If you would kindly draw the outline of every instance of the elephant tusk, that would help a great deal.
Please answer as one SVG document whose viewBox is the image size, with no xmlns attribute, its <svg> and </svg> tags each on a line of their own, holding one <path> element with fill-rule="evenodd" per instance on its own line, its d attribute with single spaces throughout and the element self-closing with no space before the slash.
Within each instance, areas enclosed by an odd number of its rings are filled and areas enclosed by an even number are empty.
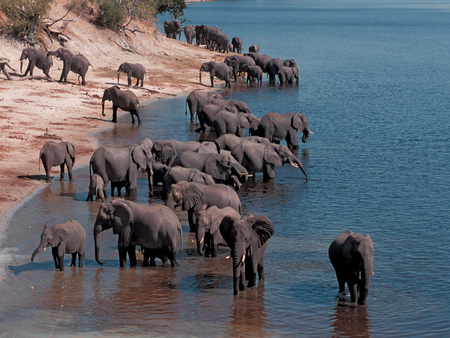
<svg viewBox="0 0 450 338">
<path fill-rule="evenodd" d="M 243 264 L 245 261 L 245 254 L 244 254 L 241 261 Z"/>
<path fill-rule="evenodd" d="M 202 237 L 200 241 L 200 244 L 203 243 L 204 239 L 204 237 Z"/>
<path fill-rule="evenodd" d="M 46 247 L 45 246 L 43 250 L 46 251 Z"/>
<path fill-rule="evenodd" d="M 291 162 L 289 163 L 296 168 L 300 167 L 298 165 L 298 164 Z"/>
<path fill-rule="evenodd" d="M 226 259 L 229 259 L 230 258 L 229 254 L 227 257 L 226 255 Z"/>
<path fill-rule="evenodd" d="M 315 134 L 311 131 L 307 131 L 311 134 Z"/>
<path fill-rule="evenodd" d="M 154 173 L 153 170 L 150 170 L 150 172 L 153 176 Z"/>
</svg>

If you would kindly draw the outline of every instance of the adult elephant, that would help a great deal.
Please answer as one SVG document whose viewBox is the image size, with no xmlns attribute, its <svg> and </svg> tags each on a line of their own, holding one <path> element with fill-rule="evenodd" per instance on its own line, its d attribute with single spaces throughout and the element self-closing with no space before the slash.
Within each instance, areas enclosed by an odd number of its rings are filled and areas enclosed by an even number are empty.
<svg viewBox="0 0 450 338">
<path fill-rule="evenodd" d="M 286 146 L 269 143 L 259 143 L 246 141 L 248 142 L 242 142 L 238 144 L 233 148 L 231 153 L 234 158 L 245 167 L 250 175 L 260 172 L 263 172 L 264 181 L 275 177 L 274 166 L 282 166 L 286 163 L 289 163 L 295 167 L 297 167 L 302 171 L 308 181 L 307 174 L 300 160 L 295 156 L 292 153 Z"/>
<path fill-rule="evenodd" d="M 206 44 L 207 49 L 211 49 L 214 43 L 214 38 L 217 33 L 220 32 L 220 29 L 216 27 L 205 25 L 201 25 L 199 28 L 200 35 L 202 36 L 203 43 L 201 44 Z"/>
<path fill-rule="evenodd" d="M 137 179 L 137 173 L 139 168 L 146 170 L 148 176 L 148 180 L 150 195 L 153 194 L 152 159 L 152 141 L 146 138 L 137 145 L 133 145 L 124 147 L 100 147 L 94 152 L 90 159 L 89 171 L 102 177 L 104 184 L 104 196 L 107 197 L 107 185 L 109 181 L 122 183 L 125 182 L 126 194 L 131 197 L 136 197 Z"/>
<path fill-rule="evenodd" d="M 265 143 L 269 143 L 269 140 L 265 138 L 257 136 L 241 137 L 231 134 L 225 134 L 216 139 L 215 142 L 221 150 L 227 150 L 231 151 L 235 146 L 243 142 L 250 141 L 248 142 Z"/>
<path fill-rule="evenodd" d="M 255 52 L 250 52 L 243 55 L 248 56 L 249 56 L 253 58 L 256 64 L 257 65 L 262 69 L 263 73 L 267 73 L 268 71 L 268 66 L 269 62 L 273 59 L 270 56 L 262 54 L 254 53 Z"/>
<path fill-rule="evenodd" d="M 231 67 L 233 70 L 233 75 L 236 82 L 240 71 L 245 71 L 241 68 L 245 65 L 251 66 L 255 66 L 256 64 L 254 60 L 250 56 L 240 55 L 230 55 L 225 58 L 224 63 Z"/>
<path fill-rule="evenodd" d="M 212 176 L 216 183 L 222 183 L 234 186 L 237 191 L 240 187 L 240 182 L 246 182 L 248 178 L 248 172 L 236 159 L 229 154 L 200 153 L 190 152 L 183 152 L 174 159 L 172 166 L 181 166 L 187 168 L 195 168 Z"/>
<path fill-rule="evenodd" d="M 249 46 L 249 52 L 252 53 L 259 53 L 260 49 L 260 46 L 252 44 L 252 45 Z"/>
<path fill-rule="evenodd" d="M 205 105 L 199 110 L 198 114 L 198 118 L 200 127 L 195 130 L 197 132 L 202 132 L 206 131 L 206 127 L 213 127 L 213 124 L 216 117 L 221 111 L 227 111 L 233 113 L 237 113 L 236 109 L 232 107 L 226 106 L 222 104 L 216 104 L 210 103 Z"/>
<path fill-rule="evenodd" d="M 219 62 L 210 61 L 208 62 L 204 62 L 200 68 L 199 73 L 199 80 L 202 84 L 201 75 L 202 72 L 206 72 L 210 73 L 211 87 L 214 87 L 214 77 L 216 77 L 221 80 L 225 80 L 225 88 L 231 88 L 230 80 L 230 76 L 231 68 L 227 65 L 225 63 Z"/>
<path fill-rule="evenodd" d="M 120 65 L 117 72 L 117 81 L 119 85 L 119 80 L 120 72 L 126 73 L 127 75 L 128 82 L 128 86 L 131 86 L 131 79 L 132 77 L 137 79 L 136 86 L 139 86 L 139 82 L 141 83 L 140 86 L 143 87 L 143 83 L 145 74 L 146 72 L 145 68 L 141 64 L 137 63 L 132 64 L 127 62 L 125 62 L 121 64 Z"/>
<path fill-rule="evenodd" d="M 231 108 L 235 109 L 238 112 L 246 113 L 247 114 L 251 114 L 252 112 L 246 103 L 242 101 L 234 100 L 228 100 L 217 98 L 211 98 L 211 103 L 216 105 L 220 105 L 224 107 Z"/>
<path fill-rule="evenodd" d="M 356 302 L 360 305 L 364 305 L 369 291 L 371 276 L 373 272 L 374 255 L 373 242 L 369 235 L 364 236 L 358 233 L 347 231 L 336 238 L 331 244 L 329 248 L 329 258 L 335 270 L 339 286 L 339 295 L 342 299 L 345 293 L 345 284 L 347 283 L 350 292 L 351 302 Z"/>
<path fill-rule="evenodd" d="M 118 235 L 118 247 L 120 266 L 122 268 L 126 266 L 126 257 L 128 253 L 130 262 L 130 266 L 136 266 L 136 244 L 147 250 L 146 255 L 151 257 L 153 263 L 155 256 L 160 257 L 167 257 L 170 261 L 172 267 L 177 264 L 176 260 L 177 238 L 179 231 L 181 240 L 181 225 L 179 219 L 172 210 L 165 206 L 160 204 L 141 204 L 120 199 L 118 199 L 110 203 L 105 203 L 100 206 L 94 226 L 95 260 L 100 264 L 104 264 L 100 259 L 100 240 L 99 236 L 102 231 L 113 228 L 113 233 Z M 144 259 L 145 266 L 149 259 Z"/>
<path fill-rule="evenodd" d="M 240 137 L 244 137 L 244 128 L 249 129 L 252 123 L 257 117 L 253 114 L 249 113 L 249 114 L 239 112 L 235 113 L 223 110 L 216 115 L 213 124 L 217 138 L 225 134 L 232 134 L 236 135 Z"/>
<path fill-rule="evenodd" d="M 85 56 L 81 54 L 74 55 L 71 51 L 65 48 L 60 48 L 55 51 L 48 52 L 48 55 L 56 57 L 63 61 L 63 68 L 59 82 L 67 82 L 67 78 L 69 71 L 71 71 L 78 75 L 78 81 L 80 76 L 82 78 L 81 85 L 86 85 L 85 77 L 89 67 L 91 64 Z"/>
<path fill-rule="evenodd" d="M 50 184 L 51 180 L 50 174 L 52 166 L 60 166 L 60 180 L 64 180 L 64 166 L 66 166 L 68 171 L 69 176 L 69 180 L 72 180 L 72 169 L 75 163 L 75 147 L 72 143 L 68 142 L 62 142 L 58 143 L 53 141 L 47 141 L 43 146 L 40 151 L 39 157 L 43 164 L 46 174 L 46 182 Z"/>
<path fill-rule="evenodd" d="M 204 207 L 199 211 L 195 237 L 196 239 L 198 253 L 203 256 L 207 256 L 216 257 L 217 255 L 219 245 L 227 245 L 220 233 L 219 227 L 224 217 L 228 216 L 234 220 L 240 219 L 241 215 L 235 209 L 230 207 L 220 208 L 216 206 L 212 206 L 208 208 Z"/>
<path fill-rule="evenodd" d="M 256 275 L 258 272 L 259 280 L 264 280 L 264 255 L 270 238 L 274 233 L 274 225 L 265 215 L 260 216 L 248 216 L 235 220 L 230 217 L 225 217 L 221 223 L 219 228 L 222 236 L 231 249 L 232 264 L 233 270 L 233 285 L 234 295 L 237 295 L 248 287 L 252 287 L 256 285 Z M 247 285 L 244 283 L 248 281 Z"/>
<path fill-rule="evenodd" d="M 213 100 L 217 99 L 224 100 L 223 96 L 221 94 L 214 92 L 206 92 L 199 90 L 194 90 L 189 93 L 186 99 L 186 117 L 187 115 L 187 107 L 189 107 L 190 117 L 191 122 L 195 121 L 194 120 L 194 115 L 202 109 L 205 104 L 209 103 Z"/>
<path fill-rule="evenodd" d="M 212 176 L 199 170 L 195 168 L 186 168 L 179 166 L 175 166 L 173 167 L 169 167 L 166 173 L 163 178 L 163 189 L 166 194 L 169 191 L 172 185 L 178 183 L 182 181 L 191 182 L 207 185 L 215 184 L 214 180 Z"/>
<path fill-rule="evenodd" d="M 224 33 L 220 31 L 218 31 L 214 36 L 214 41 L 216 48 L 219 53 L 228 53 L 229 39 L 229 37 Z"/>
<path fill-rule="evenodd" d="M 188 219 L 191 233 L 196 231 L 197 217 L 198 212 L 203 208 L 203 206 L 209 207 L 214 205 L 220 208 L 230 207 L 236 210 L 241 214 L 242 209 L 239 197 L 235 191 L 228 186 L 221 184 L 207 185 L 191 182 L 182 181 L 171 186 L 166 203 L 169 208 L 174 209 L 178 206 L 180 206 L 188 212 Z"/>
<path fill-rule="evenodd" d="M 187 44 L 193 44 L 193 40 L 194 40 L 196 34 L 195 30 L 195 26 L 193 25 L 188 25 L 183 28 Z"/>
<path fill-rule="evenodd" d="M 155 161 L 171 166 L 172 163 L 176 156 L 186 151 L 193 151 L 199 148 L 202 145 L 196 141 L 188 141 L 186 142 L 174 140 L 158 140 L 153 143 L 152 151 L 153 157 Z"/>
<path fill-rule="evenodd" d="M 34 67 L 41 69 L 46 76 L 46 77 L 51 78 L 49 74 L 49 69 L 53 66 L 53 62 L 52 58 L 47 55 L 47 51 L 41 50 L 37 50 L 33 48 L 23 48 L 20 58 L 20 72 L 22 72 L 22 66 L 24 60 L 28 59 L 29 62 L 24 75 L 25 77 L 29 73 L 31 77 L 33 74 Z"/>
<path fill-rule="evenodd" d="M 281 67 L 277 74 L 281 85 L 288 84 L 293 84 L 295 79 L 297 84 L 299 83 L 299 78 L 300 80 L 298 69 L 297 67 L 288 67 L 285 66 Z"/>
<path fill-rule="evenodd" d="M 276 78 L 277 75 L 279 71 L 284 65 L 284 61 L 278 58 L 274 58 L 270 60 L 267 66 L 267 72 L 269 76 L 269 82 L 275 82 Z"/>
<path fill-rule="evenodd" d="M 270 142 L 278 143 L 282 140 L 285 139 L 289 148 L 298 148 L 299 145 L 296 132 L 298 131 L 302 132 L 302 143 L 307 143 L 310 134 L 314 134 L 309 129 L 307 118 L 303 113 L 294 113 L 290 112 L 283 114 L 273 112 L 269 112 L 262 117 L 257 127 L 257 135 L 259 136 L 268 138 Z"/>
<path fill-rule="evenodd" d="M 250 81 L 250 83 L 254 80 L 256 80 L 258 84 L 262 84 L 262 68 L 256 65 L 255 66 L 243 65 L 240 69 L 242 71 L 247 73 L 247 79 L 246 81 L 247 85 Z"/>
<path fill-rule="evenodd" d="M 118 108 L 123 109 L 121 110 L 129 111 L 132 118 L 132 123 L 136 122 L 134 116 L 136 116 L 139 124 L 141 123 L 140 114 L 140 103 L 136 95 L 132 91 L 128 90 L 122 90 L 117 86 L 112 86 L 112 87 L 105 89 L 102 99 L 102 115 L 105 116 L 104 107 L 106 101 L 112 101 L 113 105 L 113 115 L 112 122 L 117 123 L 117 112 Z"/>
<path fill-rule="evenodd" d="M 242 52 L 242 47 L 243 43 L 242 38 L 238 37 L 233 37 L 231 43 L 233 47 L 233 50 L 231 51 L 241 54 Z"/>
<path fill-rule="evenodd" d="M 179 36 L 178 39 L 179 41 L 181 37 L 181 22 L 178 20 L 166 20 L 164 23 L 164 29 L 167 38 L 177 39 L 177 35 Z"/>
</svg>

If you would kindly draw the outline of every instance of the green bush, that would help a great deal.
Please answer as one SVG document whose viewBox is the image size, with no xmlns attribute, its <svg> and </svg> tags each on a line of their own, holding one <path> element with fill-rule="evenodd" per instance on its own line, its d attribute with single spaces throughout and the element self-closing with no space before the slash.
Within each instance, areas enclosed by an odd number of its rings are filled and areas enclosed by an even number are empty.
<svg viewBox="0 0 450 338">
<path fill-rule="evenodd" d="M 97 20 L 99 24 L 109 28 L 110 29 L 116 31 L 119 29 L 120 25 L 124 24 L 127 17 L 127 10 L 126 3 L 119 0 L 102 0 L 99 4 L 99 10 Z"/>
</svg>

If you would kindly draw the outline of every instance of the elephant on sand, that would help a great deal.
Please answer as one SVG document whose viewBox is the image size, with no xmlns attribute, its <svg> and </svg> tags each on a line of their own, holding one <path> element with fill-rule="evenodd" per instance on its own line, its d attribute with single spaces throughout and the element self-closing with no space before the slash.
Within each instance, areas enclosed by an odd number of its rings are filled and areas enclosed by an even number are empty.
<svg viewBox="0 0 450 338">
<path fill-rule="evenodd" d="M 171 38 L 176 40 L 178 34 L 178 40 L 180 40 L 181 36 L 181 22 L 178 20 L 166 20 L 163 25 L 164 25 L 164 29 L 167 38 Z"/>
<path fill-rule="evenodd" d="M 202 72 L 206 72 L 210 73 L 211 87 L 214 87 L 214 76 L 221 80 L 225 80 L 225 88 L 231 88 L 230 79 L 230 74 L 232 70 L 229 66 L 224 63 L 220 62 L 208 61 L 210 62 L 204 62 L 200 68 L 199 73 L 199 80 L 202 84 L 201 75 Z"/>
<path fill-rule="evenodd" d="M 187 44 L 193 44 L 193 41 L 196 35 L 195 28 L 195 26 L 193 25 L 188 25 L 183 28 Z"/>
<path fill-rule="evenodd" d="M 256 275 L 258 272 L 259 280 L 264 280 L 264 255 L 270 238 L 274 233 L 274 224 L 265 216 L 247 216 L 237 220 L 230 217 L 226 216 L 221 223 L 219 228 L 222 236 L 231 249 L 232 264 L 233 272 L 233 283 L 234 295 L 237 295 L 248 287 L 252 287 L 256 285 Z M 245 286 L 245 280 L 249 282 Z"/>
<path fill-rule="evenodd" d="M 62 142 L 58 143 L 53 141 L 47 141 L 43 146 L 40 151 L 39 157 L 43 164 L 46 174 L 46 181 L 47 183 L 51 182 L 50 171 L 53 166 L 60 166 L 60 180 L 64 180 L 64 166 L 66 164 L 69 176 L 69 180 L 72 180 L 72 169 L 75 163 L 75 147 L 72 143 L 66 142 Z"/>
<path fill-rule="evenodd" d="M 126 111 L 129 111 L 132 118 L 132 123 L 136 122 L 135 121 L 134 114 L 137 119 L 139 124 L 141 123 L 140 114 L 140 103 L 136 95 L 132 91 L 128 90 L 122 90 L 117 86 L 112 86 L 112 87 L 105 89 L 102 99 L 102 115 L 105 116 L 104 107 L 106 101 L 112 101 L 113 105 L 113 115 L 112 122 L 117 123 L 117 111 L 119 108 Z"/>
<path fill-rule="evenodd" d="M 51 78 L 49 74 L 49 70 L 53 65 L 53 61 L 51 57 L 47 55 L 47 51 L 30 48 L 28 47 L 23 49 L 20 58 L 20 72 L 22 72 L 22 66 L 24 60 L 28 59 L 29 62 L 26 70 L 24 76 L 27 76 L 28 72 L 32 77 L 33 73 L 34 67 L 41 69 L 45 75 L 49 78 Z"/>
<path fill-rule="evenodd" d="M 190 114 L 190 119 L 192 123 L 194 120 L 194 115 L 200 111 L 203 107 L 205 105 L 212 102 L 215 99 L 219 99 L 224 100 L 223 96 L 218 93 L 214 92 L 206 92 L 199 90 L 194 90 L 189 93 L 186 99 L 186 104 L 189 108 Z M 187 106 L 186 108 L 186 117 L 187 115 Z"/>
<path fill-rule="evenodd" d="M 132 64 L 127 62 L 123 62 L 119 67 L 117 73 L 117 82 L 119 85 L 119 80 L 120 72 L 126 73 L 127 75 L 128 82 L 128 86 L 131 86 L 131 79 L 132 77 L 137 79 L 136 86 L 139 86 L 139 82 L 141 83 L 140 86 L 143 87 L 143 83 L 146 71 L 144 67 L 141 64 L 137 63 Z"/>
<path fill-rule="evenodd" d="M 331 244 L 329 248 L 329 258 L 335 270 L 339 286 L 339 297 L 343 297 L 345 293 L 345 284 L 347 283 L 350 292 L 351 302 L 356 302 L 360 305 L 364 305 L 369 291 L 371 277 L 373 272 L 374 256 L 373 241 L 369 235 L 364 236 L 358 233 L 354 233 L 350 231 L 346 231 L 335 239 Z"/>
<path fill-rule="evenodd" d="M 94 226 L 95 259 L 100 264 L 104 264 L 100 259 L 100 233 L 105 230 L 113 228 L 113 233 L 118 235 L 118 247 L 120 266 L 122 268 L 126 266 L 126 258 L 128 253 L 130 262 L 130 266 L 136 266 L 136 244 L 147 250 L 144 265 L 148 263 L 148 258 L 154 263 L 154 257 L 166 257 L 170 260 L 172 268 L 177 264 L 176 259 L 177 240 L 178 232 L 180 233 L 180 240 L 182 240 L 182 233 L 180 221 L 173 211 L 161 204 L 141 204 L 121 199 L 117 199 L 110 203 L 105 203 L 100 206 Z"/>
<path fill-rule="evenodd" d="M 233 50 L 231 51 L 241 54 L 242 52 L 242 47 L 243 43 L 242 38 L 238 37 L 233 37 L 231 43 L 233 47 Z"/>
<path fill-rule="evenodd" d="M 41 240 L 39 246 L 32 254 L 31 261 L 33 262 L 35 257 L 40 251 L 45 250 L 47 246 L 52 246 L 52 253 L 56 270 L 64 271 L 64 253 L 72 254 L 72 259 L 71 266 L 76 267 L 76 257 L 78 253 L 79 267 L 83 268 L 83 260 L 85 253 L 85 242 L 86 236 L 85 231 L 81 224 L 78 221 L 72 220 L 68 222 L 60 224 L 56 224 L 51 227 L 45 226 L 41 236 Z"/>
<path fill-rule="evenodd" d="M 78 82 L 80 77 L 82 78 L 81 85 L 86 85 L 85 78 L 86 74 L 88 70 L 89 66 L 92 66 L 88 60 L 84 55 L 80 54 L 75 55 L 69 50 L 65 48 L 60 48 L 55 51 L 48 52 L 48 56 L 55 56 L 63 61 L 63 68 L 59 82 L 67 82 L 67 78 L 69 71 L 71 71 L 78 75 Z"/>
</svg>

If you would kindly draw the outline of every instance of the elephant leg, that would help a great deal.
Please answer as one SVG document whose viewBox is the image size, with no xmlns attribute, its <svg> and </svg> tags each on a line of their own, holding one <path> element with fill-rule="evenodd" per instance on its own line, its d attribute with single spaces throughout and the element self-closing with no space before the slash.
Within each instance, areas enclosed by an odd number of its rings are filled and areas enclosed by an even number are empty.
<svg viewBox="0 0 450 338">
<path fill-rule="evenodd" d="M 156 257 L 153 253 L 150 257 L 150 266 L 156 266 L 156 260 L 155 262 Z"/>
<path fill-rule="evenodd" d="M 114 105 L 113 106 L 113 115 L 112 122 L 117 123 L 117 114 L 118 106 Z"/>
<path fill-rule="evenodd" d="M 72 171 L 72 165 L 68 163 L 66 163 L 68 173 L 69 177 L 70 182 L 73 178 Z"/>
<path fill-rule="evenodd" d="M 211 253 L 211 257 L 217 257 L 218 251 L 218 244 L 216 244 L 212 243 L 211 249 L 212 249 Z"/>
<path fill-rule="evenodd" d="M 194 211 L 191 209 L 189 210 L 188 211 L 188 219 L 190 230 L 190 232 L 196 232 L 196 224 L 194 215 Z"/>
<path fill-rule="evenodd" d="M 177 265 L 176 257 L 176 253 L 174 249 L 173 251 L 171 251 L 167 253 L 167 257 L 170 261 L 171 265 L 171 267 L 175 267 L 175 265 Z"/>
<path fill-rule="evenodd" d="M 57 248 L 52 248 L 52 254 L 55 266 L 55 270 L 56 270 L 60 269 L 59 262 L 59 257 Z"/>
<path fill-rule="evenodd" d="M 132 123 L 136 122 L 135 121 L 134 114 L 135 114 L 135 110 L 130 110 L 130 114 L 132 119 Z"/>
<path fill-rule="evenodd" d="M 212 73 L 210 77 L 211 81 L 211 87 L 214 87 L 214 76 Z"/>
<path fill-rule="evenodd" d="M 144 249 L 143 252 L 143 265 L 141 266 L 149 266 L 149 262 L 150 256 L 149 251 L 151 250 L 147 249 Z"/>
<path fill-rule="evenodd" d="M 264 167 L 263 178 L 264 181 L 266 181 L 275 177 L 275 173 L 273 165 L 266 163 Z"/>
<path fill-rule="evenodd" d="M 76 261 L 77 253 L 75 252 L 76 253 L 72 253 L 71 267 L 76 267 Z"/>
<path fill-rule="evenodd" d="M 79 268 L 83 268 L 83 263 L 84 253 L 78 252 Z"/>
<path fill-rule="evenodd" d="M 353 303 L 356 302 L 357 296 L 357 283 L 355 282 L 349 282 L 348 285 L 350 293 L 351 302 Z"/>
<path fill-rule="evenodd" d="M 64 163 L 60 165 L 60 181 L 64 180 Z"/>
<path fill-rule="evenodd" d="M 58 256 L 59 266 L 60 271 L 64 271 L 64 253 L 63 253 Z"/>
<path fill-rule="evenodd" d="M 131 74 L 128 74 L 128 86 L 131 86 Z"/>
<path fill-rule="evenodd" d="M 130 245 L 129 247 L 128 245 L 127 252 L 129 257 L 130 263 L 130 267 L 133 267 L 137 265 L 136 254 L 136 246 L 134 245 Z"/>
<path fill-rule="evenodd" d="M 118 249 L 119 255 L 119 260 L 121 269 L 122 268 L 126 267 L 126 260 L 127 248 L 121 247 L 119 247 Z"/>
</svg>

